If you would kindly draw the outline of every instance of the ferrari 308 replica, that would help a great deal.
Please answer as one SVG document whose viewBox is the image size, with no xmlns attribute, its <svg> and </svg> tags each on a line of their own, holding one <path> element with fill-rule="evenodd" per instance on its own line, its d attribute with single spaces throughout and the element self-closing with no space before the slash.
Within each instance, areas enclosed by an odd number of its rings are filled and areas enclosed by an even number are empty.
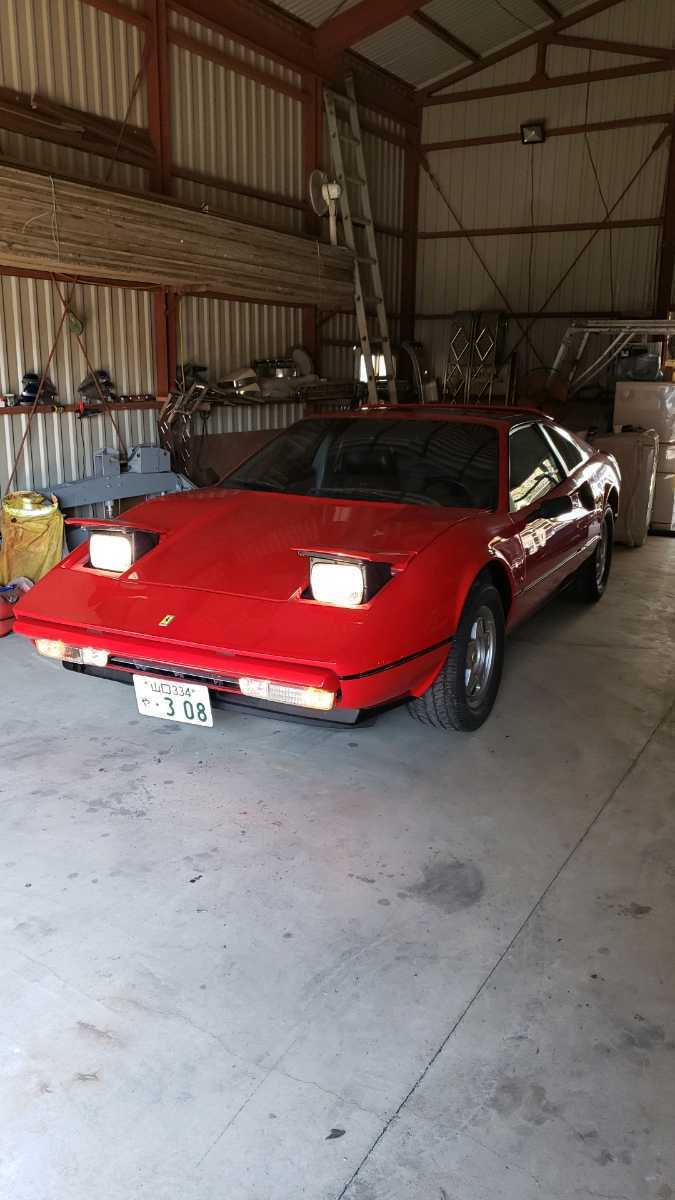
<svg viewBox="0 0 675 1200">
<path fill-rule="evenodd" d="M 620 490 L 618 465 L 538 411 L 516 408 L 435 406 L 386 407 L 305 418 L 282 432 L 214 487 L 147 500 L 113 521 L 78 521 L 86 530 L 86 539 L 19 602 L 15 630 L 34 640 L 37 650 L 77 672 L 133 683 L 141 714 L 211 727 L 213 707 L 227 701 L 351 722 L 362 713 L 403 699 L 421 722 L 446 729 L 476 730 L 491 712 L 501 678 L 505 633 L 571 580 L 585 600 L 598 601 L 607 586 Z"/>
</svg>

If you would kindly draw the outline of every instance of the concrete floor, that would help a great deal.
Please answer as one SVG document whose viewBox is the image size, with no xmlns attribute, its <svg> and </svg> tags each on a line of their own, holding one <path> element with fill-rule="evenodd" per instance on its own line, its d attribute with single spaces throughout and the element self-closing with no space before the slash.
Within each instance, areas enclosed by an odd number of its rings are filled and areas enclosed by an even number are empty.
<svg viewBox="0 0 675 1200">
<path fill-rule="evenodd" d="M 673 930 L 675 907 L 675 540 L 653 539 L 640 551 L 618 551 L 608 595 L 591 610 L 562 597 L 511 639 L 501 697 L 490 722 L 475 736 L 435 734 L 395 710 L 369 728 L 335 730 L 223 712 L 210 732 L 143 720 L 128 689 L 71 675 L 37 657 L 18 637 L 0 643 L 3 708 L 0 742 L 0 1195 L 10 1200 L 339 1200 L 553 1200 L 557 1197 L 668 1200 L 675 1196 L 675 1044 Z"/>
</svg>

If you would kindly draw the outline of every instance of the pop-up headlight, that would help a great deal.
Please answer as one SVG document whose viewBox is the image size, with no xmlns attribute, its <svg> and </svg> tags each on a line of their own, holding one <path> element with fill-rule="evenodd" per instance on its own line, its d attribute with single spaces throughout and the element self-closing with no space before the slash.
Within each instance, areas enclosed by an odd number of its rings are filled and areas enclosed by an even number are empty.
<svg viewBox="0 0 675 1200">
<path fill-rule="evenodd" d="M 368 601 L 391 577 L 390 565 L 377 562 L 327 558 L 310 556 L 310 590 L 312 598 L 319 603 L 340 607 L 355 608 Z"/>
<path fill-rule="evenodd" d="M 89 541 L 89 565 L 94 568 L 116 574 L 122 574 L 129 570 L 132 564 L 156 544 L 158 539 L 156 534 L 140 530 L 120 530 L 112 528 L 92 531 Z"/>
<path fill-rule="evenodd" d="M 97 569 L 118 573 L 122 573 L 130 569 L 133 559 L 133 546 L 131 537 L 124 533 L 106 532 L 93 532 L 90 537 L 89 546 L 89 557 L 91 566 Z"/>
<path fill-rule="evenodd" d="M 356 607 L 363 603 L 365 591 L 365 582 L 363 564 L 320 560 L 312 560 L 310 568 L 310 584 L 313 597 L 317 602 L 343 607 Z"/>
</svg>

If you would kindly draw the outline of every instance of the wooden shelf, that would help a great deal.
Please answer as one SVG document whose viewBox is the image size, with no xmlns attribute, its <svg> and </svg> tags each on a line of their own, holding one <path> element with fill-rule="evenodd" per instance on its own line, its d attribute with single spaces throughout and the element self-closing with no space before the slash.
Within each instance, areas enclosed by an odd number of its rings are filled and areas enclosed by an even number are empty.
<svg viewBox="0 0 675 1200">
<path fill-rule="evenodd" d="M 116 412 L 154 410 L 162 409 L 164 401 L 160 398 L 153 401 L 110 403 L 105 410 L 102 406 L 90 406 L 86 409 L 87 415 L 104 415 L 109 410 Z M 39 405 L 33 410 L 35 414 L 46 414 L 79 413 L 79 406 L 72 404 L 57 405 Z M 0 407 L 0 415 L 28 415 L 31 411 L 31 404 L 22 404 Z"/>
</svg>

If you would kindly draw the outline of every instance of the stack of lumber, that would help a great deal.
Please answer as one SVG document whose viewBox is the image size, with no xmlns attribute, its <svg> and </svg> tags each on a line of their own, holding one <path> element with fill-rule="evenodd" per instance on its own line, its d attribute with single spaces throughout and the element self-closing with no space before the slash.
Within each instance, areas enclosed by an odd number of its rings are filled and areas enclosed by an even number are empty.
<svg viewBox="0 0 675 1200">
<path fill-rule="evenodd" d="M 353 310 L 353 259 L 350 251 L 307 238 L 255 226 L 181 205 L 175 201 L 153 198 L 0 163 L 0 265 L 105 280 L 132 280 L 139 284 L 170 286 L 184 291 L 224 294 L 247 299 L 308 305 L 347 311 Z"/>
</svg>

